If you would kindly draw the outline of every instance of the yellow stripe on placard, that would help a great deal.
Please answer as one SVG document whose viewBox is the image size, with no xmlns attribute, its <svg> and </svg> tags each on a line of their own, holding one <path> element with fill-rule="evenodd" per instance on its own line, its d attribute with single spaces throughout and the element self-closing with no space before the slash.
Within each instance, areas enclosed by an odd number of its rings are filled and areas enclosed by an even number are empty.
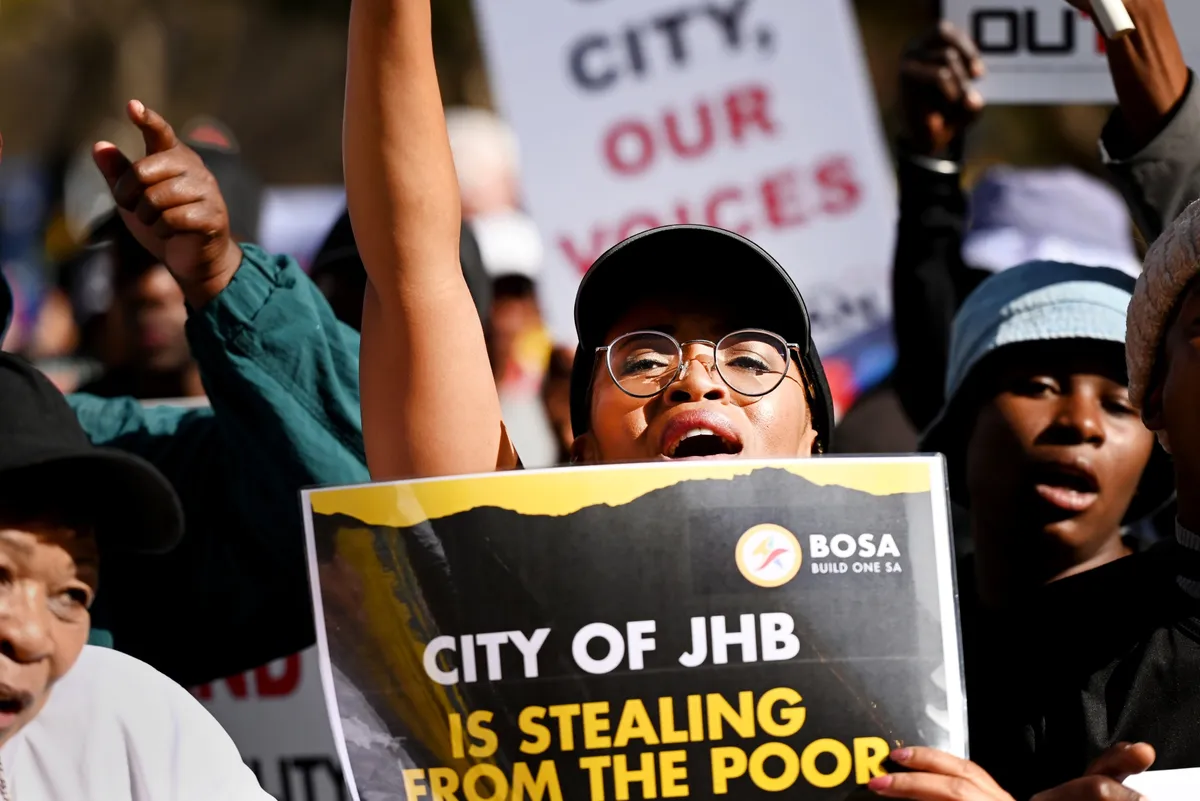
<svg viewBox="0 0 1200 801">
<path fill-rule="evenodd" d="M 526 515 L 563 516 L 594 505 L 622 506 L 648 493 L 686 481 L 736 478 L 760 469 L 781 469 L 822 486 L 839 486 L 878 495 L 927 492 L 931 489 L 929 460 L 858 462 L 852 460 L 824 459 L 751 465 L 730 461 L 692 466 L 577 468 L 532 472 L 514 471 L 481 476 L 391 483 L 311 491 L 309 496 L 313 512 L 326 515 L 345 514 L 369 525 L 407 527 L 481 507 L 500 508 Z"/>
</svg>

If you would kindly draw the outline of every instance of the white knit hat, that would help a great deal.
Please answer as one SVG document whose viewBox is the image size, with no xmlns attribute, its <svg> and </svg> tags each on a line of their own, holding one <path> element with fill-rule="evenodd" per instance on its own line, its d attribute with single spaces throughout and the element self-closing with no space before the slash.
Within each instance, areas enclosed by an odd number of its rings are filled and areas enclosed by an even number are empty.
<svg viewBox="0 0 1200 801">
<path fill-rule="evenodd" d="M 1167 327 L 1177 303 L 1192 280 L 1200 271 L 1200 201 L 1192 203 L 1149 249 L 1128 310 L 1126 348 L 1131 402 L 1139 409 L 1143 409 L 1151 378 Z M 1169 450 L 1163 431 L 1159 433 L 1159 441 Z"/>
</svg>

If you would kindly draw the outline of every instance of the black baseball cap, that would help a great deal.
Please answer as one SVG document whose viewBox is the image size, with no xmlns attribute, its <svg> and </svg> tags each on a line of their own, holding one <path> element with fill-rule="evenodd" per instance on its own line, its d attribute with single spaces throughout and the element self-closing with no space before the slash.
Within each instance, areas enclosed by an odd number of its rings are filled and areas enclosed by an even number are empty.
<svg viewBox="0 0 1200 801">
<path fill-rule="evenodd" d="M 167 479 L 146 461 L 122 451 L 97 447 L 90 442 L 62 393 L 38 370 L 18 356 L 0 352 L 0 505 L 6 500 L 19 504 L 34 490 L 39 497 L 53 496 L 57 511 L 70 512 L 74 518 L 92 524 L 103 547 L 161 554 L 175 546 L 183 535 L 183 515 L 179 499 Z"/>
<path fill-rule="evenodd" d="M 605 346 L 609 330 L 633 304 L 655 297 L 676 295 L 685 282 L 699 282 L 750 325 L 771 331 L 800 346 L 800 363 L 810 383 L 812 421 L 822 453 L 831 452 L 834 417 L 833 403 L 821 360 L 812 340 L 810 320 L 804 300 L 787 272 L 761 247 L 742 236 L 726 230 L 698 225 L 671 225 L 636 234 L 611 248 L 597 259 L 581 280 L 575 300 L 575 323 L 579 345 L 571 377 L 571 416 L 575 437 L 589 430 L 591 382 L 595 368 L 596 349 Z"/>
</svg>

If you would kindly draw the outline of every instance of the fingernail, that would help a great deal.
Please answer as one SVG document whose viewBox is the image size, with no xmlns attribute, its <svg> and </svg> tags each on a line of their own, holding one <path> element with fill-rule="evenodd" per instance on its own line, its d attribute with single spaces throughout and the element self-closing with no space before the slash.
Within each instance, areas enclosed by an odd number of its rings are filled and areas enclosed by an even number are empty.
<svg viewBox="0 0 1200 801">
<path fill-rule="evenodd" d="M 967 99 L 970 104 L 974 106 L 981 106 L 983 103 L 983 97 L 979 91 L 972 89 L 967 93 Z"/>
<path fill-rule="evenodd" d="M 891 785 L 893 781 L 893 776 L 889 775 L 882 776 L 876 777 L 869 781 L 867 786 L 870 791 L 880 791 L 888 789 Z"/>
<path fill-rule="evenodd" d="M 140 116 L 145 113 L 145 108 L 144 104 L 139 101 L 135 99 L 131 103 L 134 113 Z"/>
<path fill-rule="evenodd" d="M 892 751 L 890 757 L 894 762 L 903 763 L 911 759 L 913 753 L 911 748 L 903 748 Z"/>
</svg>

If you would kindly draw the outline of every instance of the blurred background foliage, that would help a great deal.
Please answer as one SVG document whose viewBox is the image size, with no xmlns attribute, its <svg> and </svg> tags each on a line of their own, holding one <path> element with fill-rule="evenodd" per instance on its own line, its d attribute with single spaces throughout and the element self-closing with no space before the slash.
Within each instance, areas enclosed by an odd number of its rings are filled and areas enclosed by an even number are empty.
<svg viewBox="0 0 1200 801">
<path fill-rule="evenodd" d="M 63 164 L 72 152 L 98 138 L 112 138 L 135 152 L 140 143 L 121 122 L 122 101 L 135 96 L 160 109 L 177 124 L 199 115 L 213 115 L 233 128 L 248 158 L 271 184 L 340 183 L 340 134 L 348 0 L 4 0 L 0 5 L 0 123 L 7 156 L 27 156 L 48 165 Z M 998 161 L 1026 164 L 1066 163 L 1097 171 L 1096 140 L 1106 109 L 1091 107 L 1009 107 L 989 110 L 976 128 L 969 151 L 974 168 Z M 856 0 L 855 5 L 883 122 L 891 135 L 896 115 L 896 64 L 906 43 L 936 21 L 936 0 Z M 469 0 L 433 0 L 435 45 L 446 103 L 488 105 L 490 98 Z M 510 0 L 515 9 L 526 0 Z"/>
</svg>

